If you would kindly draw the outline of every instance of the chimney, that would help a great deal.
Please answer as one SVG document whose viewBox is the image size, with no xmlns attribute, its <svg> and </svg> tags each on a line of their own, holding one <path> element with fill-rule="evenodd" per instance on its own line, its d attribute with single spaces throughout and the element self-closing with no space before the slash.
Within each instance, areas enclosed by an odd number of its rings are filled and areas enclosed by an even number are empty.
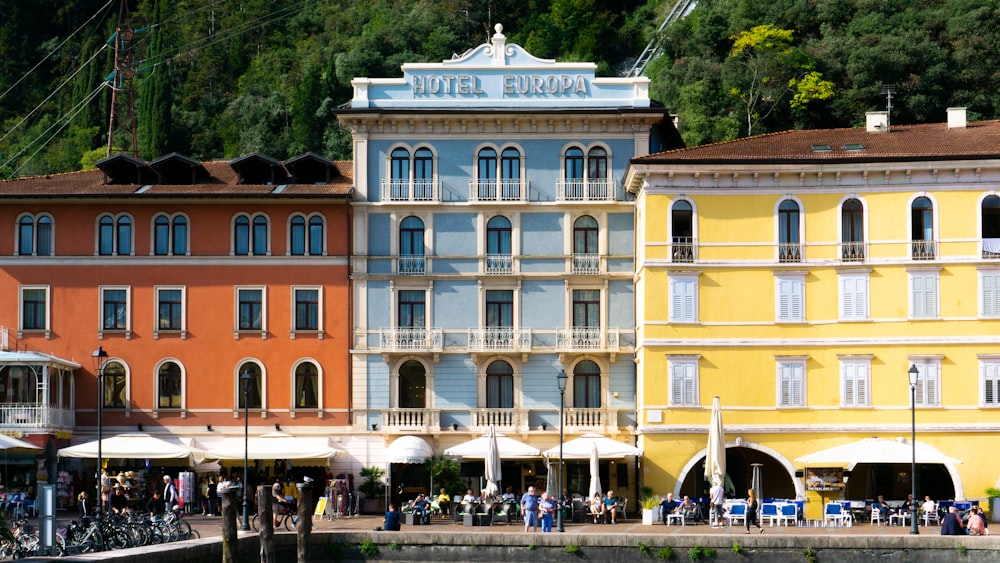
<svg viewBox="0 0 1000 563">
<path fill-rule="evenodd" d="M 967 107 L 953 107 L 951 108 L 947 108 L 947 123 L 949 129 L 958 128 L 966 128 L 967 124 Z"/>
<path fill-rule="evenodd" d="M 889 131 L 889 115 L 887 111 L 876 111 L 874 112 L 866 112 L 866 131 L 872 133 Z"/>
</svg>

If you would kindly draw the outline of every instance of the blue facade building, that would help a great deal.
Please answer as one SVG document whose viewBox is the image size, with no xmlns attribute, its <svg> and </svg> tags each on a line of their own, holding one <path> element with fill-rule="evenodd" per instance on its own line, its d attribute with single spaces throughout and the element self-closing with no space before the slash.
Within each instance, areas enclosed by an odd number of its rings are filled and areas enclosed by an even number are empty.
<svg viewBox="0 0 1000 563">
<path fill-rule="evenodd" d="M 560 398 L 557 375 L 566 370 L 564 439 L 594 432 L 631 444 L 635 444 L 634 203 L 619 182 L 631 157 L 658 150 L 657 129 L 673 129 L 662 108 L 652 106 L 648 94 L 648 78 L 596 78 L 594 63 L 564 63 L 536 58 L 506 39 L 499 24 L 490 42 L 439 64 L 404 63 L 402 78 L 355 78 L 353 101 L 337 117 L 353 132 L 355 193 L 352 237 L 352 409 L 356 434 L 350 447 L 361 464 L 391 467 L 393 482 L 415 483 L 417 467 L 394 467 L 394 463 L 412 463 L 482 434 L 489 427 L 543 451 L 559 444 Z M 504 467 L 504 485 L 519 490 L 545 475 L 540 459 Z M 635 488 L 635 462 L 603 463 L 605 487 Z M 589 474 L 580 478 L 567 466 L 567 486 L 585 494 Z"/>
</svg>

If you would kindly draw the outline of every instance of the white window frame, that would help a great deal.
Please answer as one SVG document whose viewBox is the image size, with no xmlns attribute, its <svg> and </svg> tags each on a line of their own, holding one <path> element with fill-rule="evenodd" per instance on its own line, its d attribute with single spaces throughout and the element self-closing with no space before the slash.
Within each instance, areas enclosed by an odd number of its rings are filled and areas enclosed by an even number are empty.
<svg viewBox="0 0 1000 563">
<path fill-rule="evenodd" d="M 295 418 L 297 413 L 316 413 L 318 418 L 323 418 L 324 407 L 323 394 L 323 389 L 324 373 L 322 364 L 316 359 L 312 357 L 302 357 L 293 364 L 289 373 L 289 381 L 290 379 L 289 391 L 291 399 L 290 406 L 290 414 L 291 418 Z M 311 363 L 317 368 L 317 407 L 313 408 L 297 407 L 295 395 L 296 389 L 296 372 L 299 366 L 305 363 Z"/>
<path fill-rule="evenodd" d="M 669 307 L 668 320 L 674 323 L 697 323 L 699 318 L 699 287 L 698 280 L 700 273 L 696 272 L 670 272 L 669 276 L 668 291 Z"/>
<path fill-rule="evenodd" d="M 775 274 L 775 317 L 777 323 L 800 323 L 805 321 L 805 272 L 782 272 Z"/>
<path fill-rule="evenodd" d="M 130 286 L 99 286 L 99 312 L 98 317 L 99 321 L 98 338 L 103 339 L 106 334 L 124 334 L 126 340 L 130 340 L 132 333 L 132 298 Z M 125 329 L 104 329 L 105 297 L 105 291 L 120 291 L 125 290 L 125 306 L 126 310 Z"/>
<path fill-rule="evenodd" d="M 128 213 L 102 213 L 96 218 L 95 227 L 95 246 L 94 255 L 100 257 L 125 256 L 134 256 L 136 252 L 135 245 L 136 223 L 134 217 Z M 110 217 L 112 221 L 112 234 L 111 238 L 112 250 L 111 254 L 101 254 L 100 249 L 101 236 L 100 238 L 101 220 L 106 217 Z M 126 218 L 130 221 L 129 240 L 129 254 L 124 254 L 119 253 L 119 227 L 121 220 Z"/>
<path fill-rule="evenodd" d="M 983 318 L 1000 318 L 1000 269 L 981 269 L 979 272 L 979 315 Z"/>
<path fill-rule="evenodd" d="M 129 417 L 131 413 L 131 369 L 128 363 L 122 359 L 117 357 L 112 357 L 105 360 L 105 366 L 112 362 L 120 363 L 124 368 L 125 386 L 125 398 L 123 407 L 110 407 L 104 406 L 103 409 L 110 410 L 118 412 L 118 409 L 124 413 L 125 417 Z M 107 381 L 103 381 L 103 385 L 107 386 Z M 103 400 L 103 397 L 99 397 L 99 400 Z"/>
<path fill-rule="evenodd" d="M 694 356 L 667 356 L 669 379 L 668 383 L 669 397 L 669 405 L 673 407 L 695 407 L 700 405 L 700 378 L 699 365 L 700 355 Z M 685 386 L 679 389 L 677 385 Z"/>
<path fill-rule="evenodd" d="M 186 387 L 187 379 L 187 372 L 185 364 L 179 359 L 175 357 L 165 357 L 156 363 L 153 372 L 153 410 L 154 418 L 158 418 L 160 413 L 179 413 L 181 418 L 186 418 L 187 410 L 187 391 Z M 177 365 L 180 371 L 180 407 L 160 407 L 159 402 L 159 369 L 166 363 L 173 363 Z"/>
<path fill-rule="evenodd" d="M 322 341 L 324 333 L 324 294 L 322 286 L 292 286 L 290 294 L 291 301 L 290 306 L 291 317 L 290 338 L 294 340 L 297 336 L 314 335 Z M 300 291 L 317 291 L 317 329 L 296 329 L 297 322 L 297 293 Z"/>
<path fill-rule="evenodd" d="M 159 285 L 155 285 L 154 288 L 153 335 L 154 340 L 158 340 L 162 336 L 173 335 L 178 334 L 182 340 L 186 340 L 187 332 L 186 318 L 187 300 L 186 286 Z M 180 291 L 181 297 L 181 327 L 179 331 L 176 329 L 163 329 L 159 328 L 160 291 L 176 290 Z"/>
<path fill-rule="evenodd" d="M 172 214 L 160 212 L 153 215 L 150 220 L 150 233 L 149 237 L 150 245 L 149 255 L 163 258 L 171 256 L 190 256 L 191 252 L 191 219 L 184 213 L 179 212 Z M 156 220 L 160 217 L 165 217 L 167 220 L 167 243 L 168 249 L 167 254 L 161 255 L 156 255 Z M 175 252 L 177 240 L 174 236 L 175 221 L 180 218 L 185 219 L 186 225 L 184 242 L 185 246 L 185 252 L 179 255 Z"/>
<path fill-rule="evenodd" d="M 49 285 L 24 285 L 19 286 L 18 299 L 18 327 L 17 338 L 22 339 L 24 334 L 44 334 L 45 339 L 51 339 L 52 305 L 52 293 Z M 35 328 L 28 329 L 24 328 L 24 292 L 29 290 L 43 290 L 45 293 L 45 315 L 44 328 L 41 329 Z"/>
<path fill-rule="evenodd" d="M 911 319 L 939 319 L 939 287 L 940 269 L 910 269 L 909 274 L 909 313 Z"/>
<path fill-rule="evenodd" d="M 910 364 L 919 370 L 915 396 L 915 407 L 937 407 L 941 405 L 941 362 L 942 356 L 914 356 L 908 358 Z"/>
<path fill-rule="evenodd" d="M 790 357 L 786 356 L 776 357 L 776 407 L 781 408 L 801 408 L 806 406 L 807 388 L 807 357 L 801 356 Z"/>
<path fill-rule="evenodd" d="M 870 270 L 865 272 L 851 271 L 840 272 L 838 282 L 839 292 L 839 320 L 844 321 L 865 321 L 870 320 Z"/>
<path fill-rule="evenodd" d="M 842 407 L 871 407 L 871 364 L 872 356 L 841 356 L 840 361 L 841 398 L 840 403 Z"/>
<path fill-rule="evenodd" d="M 993 408 L 1000 407 L 1000 355 L 978 355 L 980 366 L 980 375 L 979 379 L 980 385 L 980 406 L 986 408 Z M 990 401 L 988 395 L 987 390 L 989 387 L 992 392 L 992 397 Z"/>
<path fill-rule="evenodd" d="M 253 407 L 249 408 L 249 412 L 259 412 L 261 417 L 265 419 L 268 408 L 267 381 L 267 370 L 264 364 L 254 357 L 247 357 L 239 360 L 235 363 L 236 370 L 234 374 L 234 418 L 238 418 L 242 416 L 244 408 L 240 408 L 239 404 L 241 397 L 242 387 L 240 367 L 248 363 L 252 363 L 256 365 L 260 371 L 260 376 L 261 388 L 260 392 L 261 400 L 261 405 L 259 409 Z"/>
<path fill-rule="evenodd" d="M 234 315 L 233 319 L 234 323 L 234 340 L 239 340 L 241 335 L 250 335 L 259 333 L 261 339 L 266 341 L 268 329 L 268 294 L 266 286 L 234 286 Z M 252 291 L 257 290 L 261 291 L 261 325 L 260 329 L 240 329 L 239 321 L 240 311 L 240 295 L 242 291 Z"/>
</svg>

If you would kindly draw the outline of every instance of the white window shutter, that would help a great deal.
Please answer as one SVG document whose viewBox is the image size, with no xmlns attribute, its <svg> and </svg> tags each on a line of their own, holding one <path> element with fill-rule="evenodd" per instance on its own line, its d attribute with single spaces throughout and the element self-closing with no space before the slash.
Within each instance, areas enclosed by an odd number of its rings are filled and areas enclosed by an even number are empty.
<svg viewBox="0 0 1000 563">
<path fill-rule="evenodd" d="M 982 275 L 982 315 L 985 317 L 994 317 L 998 316 L 998 292 L 1000 292 L 998 281 L 1000 281 L 1000 274 L 992 272 L 984 272 Z"/>
<path fill-rule="evenodd" d="M 671 388 L 672 404 L 679 405 L 683 403 L 683 371 L 680 365 L 674 364 L 671 369 Z"/>
<path fill-rule="evenodd" d="M 925 404 L 933 406 L 939 404 L 939 379 L 938 366 L 935 364 L 926 364 L 927 376 L 926 383 L 927 395 L 927 399 Z"/>
<path fill-rule="evenodd" d="M 856 380 L 856 368 L 852 363 L 843 364 L 842 371 L 842 403 L 846 406 L 852 406 L 856 405 L 856 396 L 855 392 Z"/>
<path fill-rule="evenodd" d="M 854 318 L 854 313 L 856 306 L 856 296 L 854 290 L 854 276 L 841 276 L 840 281 L 840 291 L 841 299 L 840 318 L 846 319 L 850 319 Z"/>
<path fill-rule="evenodd" d="M 866 362 L 865 364 L 855 364 L 855 377 L 857 393 L 856 402 L 855 404 L 861 406 L 868 406 L 868 392 L 867 388 L 869 379 L 868 375 L 869 371 L 869 366 Z"/>
</svg>

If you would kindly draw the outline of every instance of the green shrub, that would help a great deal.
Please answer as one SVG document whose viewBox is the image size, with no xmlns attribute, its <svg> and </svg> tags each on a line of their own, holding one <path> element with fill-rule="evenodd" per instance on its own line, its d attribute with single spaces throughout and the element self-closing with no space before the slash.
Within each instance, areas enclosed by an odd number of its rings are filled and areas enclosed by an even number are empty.
<svg viewBox="0 0 1000 563">
<path fill-rule="evenodd" d="M 574 544 L 569 544 L 564 547 L 564 551 L 569 554 L 574 555 L 580 555 L 581 549 L 578 545 Z"/>
<path fill-rule="evenodd" d="M 378 555 L 378 546 L 373 541 L 369 540 L 365 540 L 359 544 L 359 550 L 362 555 L 369 558 L 374 557 Z"/>
<path fill-rule="evenodd" d="M 673 549 L 669 546 L 665 546 L 657 551 L 656 557 L 661 560 L 674 560 L 674 553 Z"/>
<path fill-rule="evenodd" d="M 732 549 L 733 553 L 738 554 L 742 554 L 743 550 L 743 549 L 742 545 L 737 542 L 733 542 Z"/>
<path fill-rule="evenodd" d="M 402 549 L 402 545 L 396 542 L 393 542 L 387 545 L 392 550 L 396 551 L 400 551 Z"/>
<path fill-rule="evenodd" d="M 805 558 L 808 563 L 815 563 L 819 560 L 816 555 L 812 550 L 812 549 L 808 547 L 802 551 Z"/>
<path fill-rule="evenodd" d="M 644 555 L 648 556 L 651 555 L 652 548 L 648 545 L 647 545 L 640 541 L 638 544 L 639 551 Z"/>
</svg>

